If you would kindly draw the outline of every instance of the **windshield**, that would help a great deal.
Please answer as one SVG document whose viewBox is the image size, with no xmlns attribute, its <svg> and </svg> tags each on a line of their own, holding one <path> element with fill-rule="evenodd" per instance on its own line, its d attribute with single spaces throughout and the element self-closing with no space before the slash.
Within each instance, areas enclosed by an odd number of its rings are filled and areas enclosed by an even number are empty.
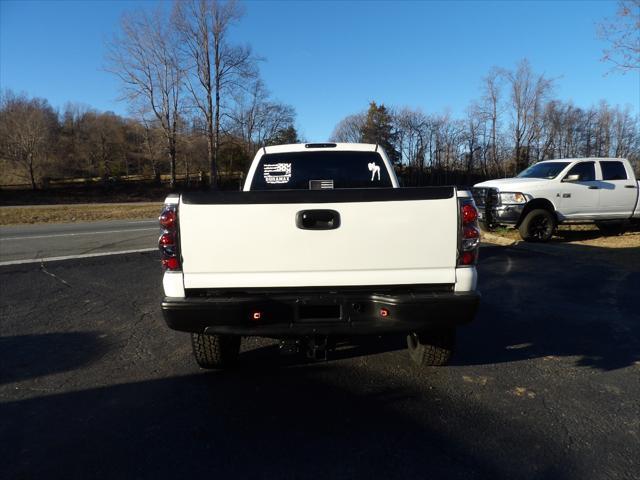
<svg viewBox="0 0 640 480">
<path fill-rule="evenodd" d="M 262 156 L 254 175 L 250 190 L 296 189 L 373 188 L 392 187 L 391 179 L 381 156 L 376 152 L 346 151 L 324 151 L 306 152 L 295 152 L 267 154 Z"/>
<path fill-rule="evenodd" d="M 554 179 L 570 162 L 541 162 L 531 166 L 517 175 L 517 178 L 531 178 Z"/>
</svg>

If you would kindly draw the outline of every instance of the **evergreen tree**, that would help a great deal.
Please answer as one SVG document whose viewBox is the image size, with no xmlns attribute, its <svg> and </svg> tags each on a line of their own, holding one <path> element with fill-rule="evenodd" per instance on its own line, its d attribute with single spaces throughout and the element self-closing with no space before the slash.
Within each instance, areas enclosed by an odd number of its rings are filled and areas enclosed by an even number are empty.
<svg viewBox="0 0 640 480">
<path fill-rule="evenodd" d="M 297 131 L 293 125 L 280 129 L 268 140 L 267 145 L 278 145 L 299 143 L 300 142 Z"/>
<path fill-rule="evenodd" d="M 393 163 L 399 162 L 400 156 L 396 147 L 397 135 L 393 128 L 393 118 L 391 114 L 383 104 L 379 105 L 372 101 L 367 112 L 365 121 L 361 135 L 361 141 L 364 143 L 372 143 L 380 145 L 385 151 Z"/>
</svg>

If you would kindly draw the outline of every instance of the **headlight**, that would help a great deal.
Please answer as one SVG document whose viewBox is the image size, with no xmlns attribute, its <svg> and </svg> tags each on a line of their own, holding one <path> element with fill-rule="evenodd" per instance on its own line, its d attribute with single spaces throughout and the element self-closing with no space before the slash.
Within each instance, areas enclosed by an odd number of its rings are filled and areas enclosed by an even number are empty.
<svg viewBox="0 0 640 480">
<path fill-rule="evenodd" d="M 500 192 L 500 198 L 501 204 L 505 205 L 514 204 L 524 204 L 529 200 L 528 196 L 522 193 L 518 192 Z"/>
</svg>

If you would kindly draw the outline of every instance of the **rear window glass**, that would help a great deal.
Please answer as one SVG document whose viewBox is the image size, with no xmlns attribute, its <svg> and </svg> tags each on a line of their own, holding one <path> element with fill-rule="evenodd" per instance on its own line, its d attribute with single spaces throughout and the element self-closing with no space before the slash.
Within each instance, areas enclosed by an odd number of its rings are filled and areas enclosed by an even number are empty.
<svg viewBox="0 0 640 480">
<path fill-rule="evenodd" d="M 322 151 L 308 152 L 299 152 L 277 153 L 263 155 L 254 175 L 250 189 L 255 190 L 290 189 L 377 188 L 392 187 L 392 183 L 381 156 L 376 152 Z"/>
<path fill-rule="evenodd" d="M 627 176 L 625 168 L 622 162 L 616 161 L 601 161 L 600 163 L 602 171 L 603 180 L 626 180 Z"/>
</svg>

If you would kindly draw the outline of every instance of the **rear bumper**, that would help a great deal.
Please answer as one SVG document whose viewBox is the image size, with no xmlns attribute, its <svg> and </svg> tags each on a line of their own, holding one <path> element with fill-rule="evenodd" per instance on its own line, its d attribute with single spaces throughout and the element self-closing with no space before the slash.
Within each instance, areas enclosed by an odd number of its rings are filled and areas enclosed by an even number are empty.
<svg viewBox="0 0 640 480">
<path fill-rule="evenodd" d="M 168 326 L 174 330 L 198 333 L 277 337 L 308 335 L 347 335 L 418 331 L 436 327 L 453 326 L 468 323 L 474 318 L 478 306 L 480 295 L 476 292 L 446 292 L 375 294 L 340 292 L 333 292 L 325 294 L 315 293 L 303 294 L 249 295 L 195 297 L 177 298 L 165 297 L 162 303 L 163 316 Z M 254 320 L 252 315 L 260 311 L 260 320 Z M 383 308 L 389 313 L 385 316 L 380 313 Z"/>
</svg>

